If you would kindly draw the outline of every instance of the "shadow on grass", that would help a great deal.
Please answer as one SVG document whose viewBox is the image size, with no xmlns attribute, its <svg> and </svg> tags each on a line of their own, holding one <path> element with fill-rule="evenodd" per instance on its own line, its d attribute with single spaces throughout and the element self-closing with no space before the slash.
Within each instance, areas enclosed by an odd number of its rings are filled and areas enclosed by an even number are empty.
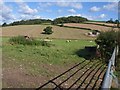
<svg viewBox="0 0 120 90">
<path fill-rule="evenodd" d="M 89 51 L 85 49 L 81 49 L 75 52 L 78 56 L 86 59 L 87 60 L 91 60 L 95 58 L 96 56 L 96 52 L 94 51 Z"/>
</svg>

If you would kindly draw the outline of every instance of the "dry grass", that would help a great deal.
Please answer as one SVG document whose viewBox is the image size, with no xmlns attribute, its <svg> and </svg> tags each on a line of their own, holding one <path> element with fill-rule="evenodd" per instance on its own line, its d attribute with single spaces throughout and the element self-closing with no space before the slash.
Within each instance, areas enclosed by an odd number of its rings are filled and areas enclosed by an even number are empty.
<svg viewBox="0 0 120 90">
<path fill-rule="evenodd" d="M 7 36 L 7 37 L 11 36 L 26 35 L 34 37 L 46 38 L 47 37 L 51 38 L 64 39 L 89 39 L 90 37 L 85 36 L 85 33 L 90 32 L 86 30 L 72 28 L 68 28 L 56 26 L 52 26 L 53 28 L 54 33 L 50 35 L 41 34 L 44 28 L 48 26 L 49 25 L 18 25 L 20 26 L 15 26 L 3 27 L 2 30 L 2 36 Z"/>
<path fill-rule="evenodd" d="M 106 31 L 113 29 L 110 27 L 101 26 L 97 25 L 89 24 L 84 24 L 72 23 L 67 23 L 63 25 L 65 26 L 74 27 L 72 26 L 76 27 L 87 28 L 89 28 L 93 30 Z M 117 30 L 117 28 L 114 29 Z"/>
</svg>

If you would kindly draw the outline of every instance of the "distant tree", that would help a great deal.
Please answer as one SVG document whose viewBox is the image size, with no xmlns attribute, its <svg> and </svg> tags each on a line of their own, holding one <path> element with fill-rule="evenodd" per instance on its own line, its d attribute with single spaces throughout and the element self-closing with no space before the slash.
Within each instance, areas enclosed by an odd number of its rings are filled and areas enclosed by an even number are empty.
<svg viewBox="0 0 120 90">
<path fill-rule="evenodd" d="M 53 28 L 49 26 L 45 28 L 44 28 L 43 32 L 44 30 L 44 34 L 52 34 L 53 33 L 52 29 Z"/>
<path fill-rule="evenodd" d="M 7 23 L 3 23 L 2 26 L 2 27 L 7 26 Z"/>
<path fill-rule="evenodd" d="M 112 18 L 105 23 L 114 23 L 113 19 Z"/>
</svg>

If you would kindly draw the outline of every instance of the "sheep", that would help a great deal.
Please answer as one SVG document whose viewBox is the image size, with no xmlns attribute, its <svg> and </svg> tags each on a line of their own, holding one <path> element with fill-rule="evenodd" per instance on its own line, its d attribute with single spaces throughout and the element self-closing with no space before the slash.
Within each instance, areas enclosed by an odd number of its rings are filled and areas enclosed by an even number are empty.
<svg viewBox="0 0 120 90">
<path fill-rule="evenodd" d="M 71 42 L 71 40 L 66 40 L 66 42 Z"/>
</svg>

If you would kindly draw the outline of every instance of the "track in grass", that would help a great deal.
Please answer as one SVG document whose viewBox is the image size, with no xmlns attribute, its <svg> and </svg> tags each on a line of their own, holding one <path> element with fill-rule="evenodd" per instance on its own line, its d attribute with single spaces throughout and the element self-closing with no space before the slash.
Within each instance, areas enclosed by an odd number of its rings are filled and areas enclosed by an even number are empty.
<svg viewBox="0 0 120 90">
<path fill-rule="evenodd" d="M 87 89 L 89 88 L 96 89 L 94 88 L 99 88 L 101 87 L 101 83 L 105 73 L 106 67 L 106 65 L 105 65 L 101 62 L 97 60 L 98 61 L 83 61 L 77 64 L 63 73 L 54 78 L 38 88 L 36 89 L 38 90 L 44 88 L 53 88 L 53 90 L 59 89 L 61 90 L 65 88 L 68 90 L 74 88 L 78 89 L 83 88 Z"/>
</svg>

